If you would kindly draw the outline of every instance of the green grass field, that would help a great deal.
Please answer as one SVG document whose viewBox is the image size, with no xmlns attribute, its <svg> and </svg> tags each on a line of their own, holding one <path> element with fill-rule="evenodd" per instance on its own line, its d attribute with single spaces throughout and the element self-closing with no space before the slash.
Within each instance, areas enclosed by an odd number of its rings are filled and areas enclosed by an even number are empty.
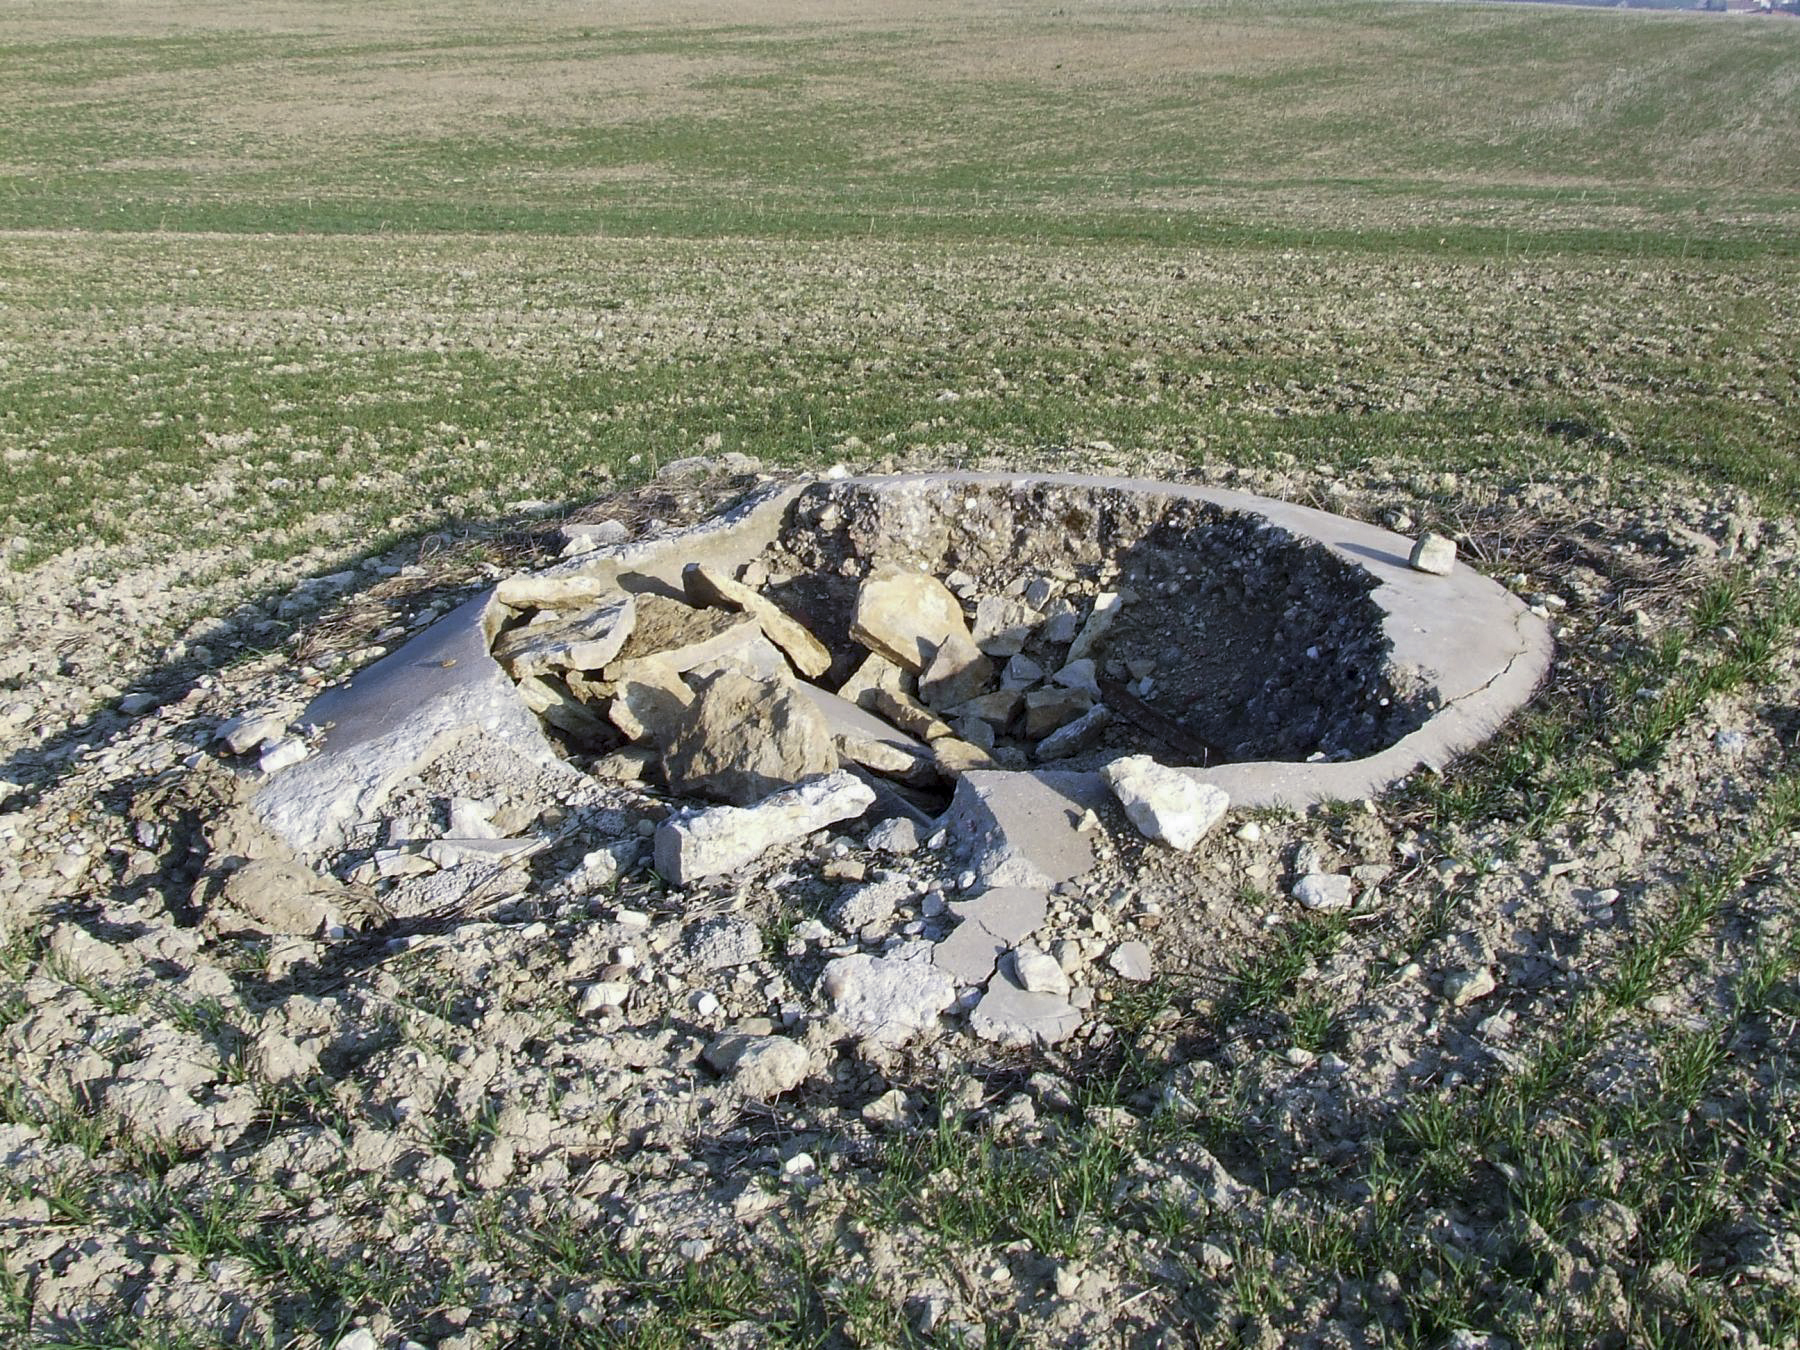
<svg viewBox="0 0 1800 1350">
<path fill-rule="evenodd" d="M 0 598 L 63 596 L 76 634 L 84 585 L 141 598 L 160 642 L 209 605 L 278 601 L 292 580 L 443 532 L 477 537 L 647 481 L 671 459 L 743 451 L 772 467 L 1079 466 L 1177 476 L 1230 466 L 1294 472 L 1295 492 L 1373 513 L 1394 501 L 1444 529 L 1479 516 L 1483 568 L 1549 588 L 1593 564 L 1550 690 L 1522 722 L 1454 772 L 1381 804 L 1383 819 L 1423 842 L 1390 914 L 1295 917 L 1191 987 L 1162 983 L 1109 1009 L 1119 1037 L 1073 1111 L 1143 1109 L 1136 1135 L 1081 1119 L 1037 1151 L 966 1131 L 944 1084 L 910 1083 L 937 1123 L 861 1158 L 845 1209 L 930 1234 L 929 1258 L 1018 1245 L 1127 1270 L 1201 1343 L 1277 1345 L 1342 1315 L 1366 1344 L 1445 1346 L 1456 1331 L 1499 1328 L 1526 1344 L 1776 1345 L 1800 1334 L 1800 1276 L 1746 1275 L 1745 1233 L 1800 1232 L 1792 1067 L 1800 941 L 1794 935 L 1793 602 L 1729 572 L 1659 571 L 1601 508 L 1699 502 L 1716 521 L 1792 517 L 1800 494 L 1800 22 L 1505 4 L 1152 2 L 541 4 L 26 0 L 0 13 Z M 1332 1139 L 1246 1095 L 1287 1073 L 1287 1050 L 1327 1050 L 1484 904 L 1492 878 L 1581 852 L 1619 783 L 1652 821 L 1657 878 L 1618 867 L 1630 924 L 1545 939 L 1574 956 L 1528 991 L 1508 1054 Z M 941 1344 L 801 1232 L 779 1270 L 665 1269 L 552 1220 L 522 1227 L 496 1193 L 442 1221 L 549 1312 L 481 1311 L 522 1345 L 685 1345 L 749 1319 L 771 1345 Z M 48 1198 L 21 1182 L 0 1198 L 202 1261 L 230 1256 L 293 1296 L 295 1345 L 329 1344 L 355 1310 L 383 1309 L 409 1335 L 467 1297 L 463 1248 L 342 1271 L 286 1237 L 287 1210 L 249 1194 L 177 1195 L 108 1125 L 0 1081 L 0 1118 L 81 1150 L 94 1167 Z M 1171 1204 L 1147 1214 L 1117 1198 L 1136 1158 L 1201 1143 L 1269 1193 L 1255 1223 Z M 1626 1280 L 1564 1296 L 1604 1203 L 1638 1214 Z M 29 1017 L 51 961 L 25 937 L 0 952 L 0 1030 Z M 1698 725 L 1728 704 L 1761 736 L 1756 778 L 1722 778 Z M 347 1120 L 340 1100 L 273 1094 L 265 1134 Z M 33 628 L 0 603 L 0 650 L 63 643 L 60 620 Z M 60 671 L 90 705 L 147 673 L 93 668 Z M 576 1326 L 558 1300 L 603 1275 L 608 1323 Z M 211 1345 L 121 1322 L 70 1344 Z M 1363 1004 L 1329 1004 L 1319 969 L 1350 951 Z M 0 1278 L 0 1335 L 29 1331 L 32 1291 Z M 1033 1308 L 989 1321 L 988 1345 L 1037 1345 Z M 1601 1063 L 1634 1065 L 1648 1088 L 1592 1099 Z M 46 746 L 74 737 L 49 701 L 19 714 Z M 1362 817 L 1346 806 L 1295 827 L 1350 836 Z M 1644 1014 L 1646 996 L 1673 988 L 1691 1020 Z M 49 783 L 62 758 L 9 760 Z M 0 701 L 33 694 L 23 665 Z M 1193 1109 L 1163 1110 L 1178 1079 Z"/>
</svg>

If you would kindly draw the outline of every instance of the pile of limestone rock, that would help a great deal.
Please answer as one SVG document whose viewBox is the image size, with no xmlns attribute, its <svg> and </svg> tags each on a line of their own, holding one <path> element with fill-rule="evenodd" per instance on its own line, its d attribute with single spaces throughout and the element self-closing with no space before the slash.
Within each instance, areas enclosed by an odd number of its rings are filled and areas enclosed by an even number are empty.
<svg viewBox="0 0 1800 1350">
<path fill-rule="evenodd" d="M 522 577 L 503 583 L 496 595 L 505 614 L 492 648 L 532 708 L 579 752 L 591 754 L 595 774 L 631 781 L 657 776 L 670 792 L 746 807 L 770 802 L 767 817 L 809 800 L 783 792 L 838 790 L 849 803 L 884 798 L 889 813 L 929 815 L 946 787 L 967 771 L 1063 761 L 1092 749 L 1116 714 L 1103 696 L 1097 656 L 1126 599 L 1115 591 L 1097 593 L 1084 614 L 1067 602 L 1046 616 L 1041 595 L 982 597 L 970 622 L 956 593 L 930 574 L 890 564 L 876 568 L 857 587 L 848 631 L 860 650 L 835 692 L 818 683 L 843 664 L 808 628 L 753 586 L 705 563 L 683 569 L 683 594 L 602 592 L 588 577 Z M 665 873 L 691 877 L 699 864 L 666 858 Z"/>
</svg>

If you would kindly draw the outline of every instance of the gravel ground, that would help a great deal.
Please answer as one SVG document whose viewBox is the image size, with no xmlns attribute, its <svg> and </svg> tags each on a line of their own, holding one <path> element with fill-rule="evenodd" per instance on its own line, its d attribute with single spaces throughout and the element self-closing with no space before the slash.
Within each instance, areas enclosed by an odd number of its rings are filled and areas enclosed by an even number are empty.
<svg viewBox="0 0 1800 1350">
<path fill-rule="evenodd" d="M 122 682 L 130 641 L 187 603 L 152 585 L 130 615 L 45 583 L 12 649 L 0 839 L 5 1180 L 0 1235 L 15 1334 L 76 1341 L 293 1344 L 1481 1344 L 1707 1338 L 1749 1345 L 1778 1328 L 1800 1270 L 1790 1138 L 1793 1034 L 1792 819 L 1766 820 L 1792 770 L 1799 671 L 1784 641 L 1749 676 L 1676 700 L 1793 585 L 1795 528 L 1665 482 L 1438 480 L 1372 468 L 1353 474 L 1214 471 L 1214 481 L 1381 519 L 1438 517 L 1452 500 L 1464 554 L 1555 615 L 1559 663 L 1537 707 L 1489 753 L 1385 797 L 1294 814 L 1235 811 L 1190 855 L 1147 843 L 1115 812 L 1092 823 L 1098 866 L 1056 892 L 1033 944 L 1055 956 L 1087 1009 L 1080 1030 L 1052 1050 L 1003 1048 L 974 1036 L 960 1007 L 902 1046 L 856 1041 L 817 986 L 829 958 L 904 953 L 938 932 L 967 879 L 941 847 L 885 852 L 854 822 L 772 854 L 744 872 L 673 890 L 649 871 L 642 840 L 671 806 L 648 790 L 450 756 L 420 774 L 328 875 L 282 892 L 329 915 L 324 936 L 288 933 L 239 879 L 247 858 L 282 866 L 235 809 L 259 774 L 213 735 L 246 711 L 293 716 L 320 687 L 547 544 L 529 532 L 385 557 L 291 593 L 299 633 L 278 652 L 218 661 L 262 619 L 188 638 L 153 680 Z M 371 864 L 386 840 L 443 834 L 455 797 L 473 799 L 543 850 L 435 907 Z M 1693 1128 L 1733 1172 L 1674 1259 L 1658 1259 L 1677 1220 L 1647 1199 L 1635 1168 Z M 582 514 L 644 530 L 703 515 L 743 486 L 723 473 L 604 500 Z M 1352 908 L 1313 914 L 1291 896 L 1312 872 L 1350 878 Z M 839 932 L 833 907 L 880 881 L 888 915 Z M 1113 958 L 1131 941 L 1149 948 L 1149 980 L 1124 979 Z M 1627 735 L 1668 706 L 1646 750 Z M 1566 784 L 1557 765 L 1600 768 Z"/>
</svg>

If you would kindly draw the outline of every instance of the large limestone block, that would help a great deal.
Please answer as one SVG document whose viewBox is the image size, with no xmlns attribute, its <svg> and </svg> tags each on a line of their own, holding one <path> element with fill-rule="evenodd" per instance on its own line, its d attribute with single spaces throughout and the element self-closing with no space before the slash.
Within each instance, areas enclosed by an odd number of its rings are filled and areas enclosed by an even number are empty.
<svg viewBox="0 0 1800 1350">
<path fill-rule="evenodd" d="M 809 678 L 818 678 L 831 667 L 831 653 L 810 631 L 767 598 L 719 570 L 702 563 L 690 563 L 683 570 L 683 582 L 687 595 L 695 604 L 742 612 L 756 621 L 768 638 L 783 650 L 799 672 Z"/>
<path fill-rule="evenodd" d="M 940 581 L 922 573 L 891 566 L 878 569 L 860 585 L 849 631 L 856 641 L 912 672 L 923 671 L 946 638 L 955 635 L 973 645 L 959 600 Z"/>
<path fill-rule="evenodd" d="M 751 807 L 723 806 L 670 818 L 657 828 L 654 845 L 654 864 L 659 874 L 674 885 L 683 885 L 702 877 L 733 871 L 751 862 L 771 848 L 794 842 L 830 825 L 862 815 L 876 801 L 876 793 L 848 771 L 840 771 L 776 793 Z"/>
<path fill-rule="evenodd" d="M 495 643 L 494 656 L 520 679 L 555 671 L 598 671 L 617 656 L 631 632 L 635 618 L 635 599 L 627 594 L 588 613 L 567 617 L 550 612 L 551 618 L 508 631 Z"/>
<path fill-rule="evenodd" d="M 609 720 L 633 743 L 665 746 L 671 741 L 684 713 L 694 700 L 693 692 L 671 665 L 656 656 L 625 663 L 619 674 L 614 697 L 608 709 Z"/>
<path fill-rule="evenodd" d="M 676 721 L 664 753 L 664 769 L 671 791 L 700 795 L 738 805 L 749 805 L 784 787 L 837 769 L 838 759 L 830 727 L 818 707 L 787 682 L 758 680 L 726 670 L 705 681 Z"/>
<path fill-rule="evenodd" d="M 680 673 L 725 656 L 763 638 L 762 630 L 752 618 L 715 609 L 700 609 L 664 595 L 647 593 L 636 598 L 636 622 L 618 657 L 620 663 L 655 655 Z"/>
<path fill-rule="evenodd" d="M 942 710 L 967 702 L 985 692 L 991 685 L 994 673 L 992 661 L 968 638 L 955 632 L 945 637 L 920 676 L 920 696 L 927 705 Z"/>
<path fill-rule="evenodd" d="M 1225 815 L 1230 802 L 1225 790 L 1197 780 L 1144 754 L 1119 757 L 1104 767 L 1102 773 L 1131 822 L 1147 837 L 1181 851 L 1191 850 Z"/>
</svg>

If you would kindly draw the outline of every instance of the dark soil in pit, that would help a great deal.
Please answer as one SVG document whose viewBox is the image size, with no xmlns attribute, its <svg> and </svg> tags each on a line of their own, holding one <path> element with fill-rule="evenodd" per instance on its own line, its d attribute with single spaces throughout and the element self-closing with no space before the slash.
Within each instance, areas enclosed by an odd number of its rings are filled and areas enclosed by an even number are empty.
<svg viewBox="0 0 1800 1350">
<path fill-rule="evenodd" d="M 984 595 L 1026 599 L 1046 617 L 1023 651 L 1050 675 L 1066 662 L 1069 639 L 1052 637 L 1058 612 L 1085 621 L 1099 593 L 1116 592 L 1126 604 L 1094 654 L 1103 689 L 1118 716 L 1096 748 L 1057 767 L 1088 768 L 1126 752 L 1147 751 L 1166 761 L 1349 759 L 1380 751 L 1418 727 L 1434 709 L 1391 664 L 1369 573 L 1256 516 L 1182 498 L 1036 482 L 1008 489 L 956 484 L 916 490 L 880 490 L 853 483 L 819 483 L 796 499 L 781 538 L 749 568 L 770 595 L 814 630 L 838 656 L 825 683 L 840 682 L 865 655 L 848 630 L 860 580 L 884 564 L 916 568 L 946 581 L 971 613 Z"/>
</svg>

